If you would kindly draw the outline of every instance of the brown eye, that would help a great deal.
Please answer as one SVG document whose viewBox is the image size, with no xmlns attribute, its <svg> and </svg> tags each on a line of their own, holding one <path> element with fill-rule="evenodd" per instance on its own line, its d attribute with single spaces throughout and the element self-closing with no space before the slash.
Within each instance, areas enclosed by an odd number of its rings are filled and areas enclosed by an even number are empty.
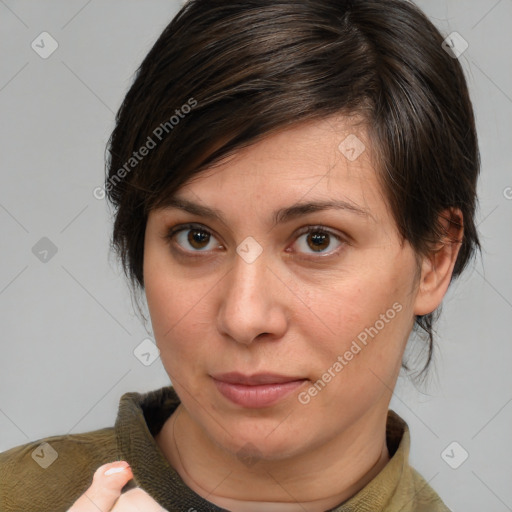
<svg viewBox="0 0 512 512">
<path fill-rule="evenodd" d="M 180 246 L 185 252 L 205 252 L 221 247 L 211 232 L 201 226 L 193 225 L 184 225 L 171 229 L 166 238 Z"/>
<path fill-rule="evenodd" d="M 210 234 L 200 229 L 192 229 L 188 231 L 187 241 L 193 248 L 198 249 L 202 249 L 207 245 L 210 238 Z"/>
<path fill-rule="evenodd" d="M 330 255 L 346 244 L 342 237 L 326 229 L 318 227 L 310 227 L 300 233 L 295 244 L 298 246 L 298 252 L 309 254 Z"/>
<path fill-rule="evenodd" d="M 330 241 L 330 235 L 325 233 L 315 232 L 311 232 L 307 234 L 307 243 L 309 247 L 315 251 L 322 251 L 329 247 Z"/>
</svg>

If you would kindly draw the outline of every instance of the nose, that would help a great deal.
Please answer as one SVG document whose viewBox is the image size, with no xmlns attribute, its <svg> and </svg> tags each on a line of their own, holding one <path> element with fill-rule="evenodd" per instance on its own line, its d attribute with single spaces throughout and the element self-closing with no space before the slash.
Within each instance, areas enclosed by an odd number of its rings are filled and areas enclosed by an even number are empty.
<svg viewBox="0 0 512 512">
<path fill-rule="evenodd" d="M 219 332 L 239 343 L 250 345 L 253 341 L 274 340 L 282 338 L 288 327 L 288 319 L 286 302 L 287 292 L 286 288 L 276 276 L 276 271 L 269 268 L 267 258 L 262 254 L 254 261 L 249 263 L 237 254 L 234 257 L 233 267 L 223 280 L 224 285 L 220 291 L 221 296 L 219 310 L 217 315 Z"/>
</svg>

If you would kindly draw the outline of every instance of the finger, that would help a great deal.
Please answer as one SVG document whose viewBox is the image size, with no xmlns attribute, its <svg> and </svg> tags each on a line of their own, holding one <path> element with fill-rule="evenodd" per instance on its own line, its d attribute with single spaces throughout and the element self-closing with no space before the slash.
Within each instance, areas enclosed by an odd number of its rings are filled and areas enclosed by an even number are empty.
<svg viewBox="0 0 512 512">
<path fill-rule="evenodd" d="M 153 498 L 140 488 L 135 488 L 121 495 L 110 512 L 166 512 Z"/>
<path fill-rule="evenodd" d="M 110 512 L 116 501 L 121 495 L 121 491 L 124 486 L 133 476 L 131 469 L 126 461 L 117 461 L 115 462 L 106 464 L 99 467 L 94 474 L 92 484 L 78 500 L 77 500 L 67 512 Z"/>
</svg>

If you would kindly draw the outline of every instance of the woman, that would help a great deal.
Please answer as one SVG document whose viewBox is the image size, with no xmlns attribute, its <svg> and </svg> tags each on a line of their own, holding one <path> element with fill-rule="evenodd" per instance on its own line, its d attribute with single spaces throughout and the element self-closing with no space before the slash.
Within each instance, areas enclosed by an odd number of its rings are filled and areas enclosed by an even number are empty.
<svg viewBox="0 0 512 512">
<path fill-rule="evenodd" d="M 452 279 L 461 274 L 479 244 L 474 220 L 479 159 L 473 111 L 459 62 L 443 48 L 443 37 L 414 5 L 401 0 L 337 0 L 251 1 L 192 0 L 178 13 L 145 58 L 120 109 L 109 145 L 108 174 L 104 190 L 116 210 L 112 242 L 135 289 L 145 292 L 157 347 L 172 385 L 143 395 L 131 392 L 122 397 L 115 427 L 84 434 L 57 436 L 9 450 L 1 455 L 0 511 L 172 510 L 291 511 L 448 511 L 433 488 L 408 464 L 409 434 L 407 424 L 388 407 L 412 329 L 425 332 L 428 352 L 425 372 L 432 357 L 434 317 Z M 42 473 L 36 458 L 47 460 L 50 453 L 55 461 Z"/>
</svg>

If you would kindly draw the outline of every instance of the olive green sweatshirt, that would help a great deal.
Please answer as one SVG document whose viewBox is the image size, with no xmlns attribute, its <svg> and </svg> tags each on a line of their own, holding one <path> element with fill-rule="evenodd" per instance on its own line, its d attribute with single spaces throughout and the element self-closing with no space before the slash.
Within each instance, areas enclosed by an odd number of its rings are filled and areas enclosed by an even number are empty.
<svg viewBox="0 0 512 512">
<path fill-rule="evenodd" d="M 172 387 L 168 386 L 143 394 L 132 392 L 121 397 L 115 426 L 85 433 L 49 437 L 13 448 L 0 454 L 0 512 L 65 512 L 90 485 L 95 471 L 100 465 L 117 460 L 126 460 L 130 465 L 135 478 L 131 485 L 141 487 L 169 512 L 185 512 L 191 510 L 199 512 L 220 512 L 224 510 L 205 500 L 187 487 L 162 453 L 154 438 L 180 401 Z M 391 459 L 376 477 L 354 496 L 337 507 L 331 512 L 450 512 L 426 481 L 408 463 L 410 440 L 408 425 L 393 411 L 389 409 L 386 430 L 387 445 Z"/>
</svg>

